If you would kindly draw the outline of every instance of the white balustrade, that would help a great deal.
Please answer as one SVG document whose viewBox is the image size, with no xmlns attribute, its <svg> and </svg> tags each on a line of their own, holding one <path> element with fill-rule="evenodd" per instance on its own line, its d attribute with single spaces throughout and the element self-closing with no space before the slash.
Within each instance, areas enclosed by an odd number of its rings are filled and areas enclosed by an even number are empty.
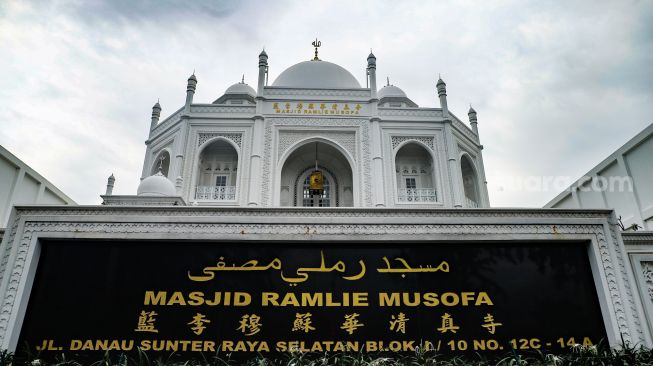
<svg viewBox="0 0 653 366">
<path fill-rule="evenodd" d="M 217 201 L 232 201 L 236 199 L 237 186 L 196 186 L 195 198 L 196 200 Z"/>
<path fill-rule="evenodd" d="M 398 194 L 398 198 L 400 202 L 422 202 L 433 203 L 437 202 L 436 190 L 432 188 L 400 188 Z"/>
</svg>

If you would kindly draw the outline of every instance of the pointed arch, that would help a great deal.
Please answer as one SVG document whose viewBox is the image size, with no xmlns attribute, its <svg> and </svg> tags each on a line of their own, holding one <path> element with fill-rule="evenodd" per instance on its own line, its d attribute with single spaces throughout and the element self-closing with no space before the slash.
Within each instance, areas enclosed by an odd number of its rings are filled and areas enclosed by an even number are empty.
<svg viewBox="0 0 653 366">
<path fill-rule="evenodd" d="M 434 203 L 438 202 L 436 183 L 435 159 L 431 149 L 426 145 L 420 141 L 410 139 L 399 144 L 394 152 L 395 183 L 396 187 L 396 195 L 398 203 Z"/>
<path fill-rule="evenodd" d="M 473 208 L 480 206 L 480 191 L 478 181 L 478 174 L 474 163 L 470 156 L 466 153 L 463 153 L 460 158 L 460 165 L 464 194 L 465 206 Z"/>
<path fill-rule="evenodd" d="M 169 173 L 170 161 L 171 157 L 170 152 L 166 149 L 162 149 L 156 156 L 154 160 L 150 171 L 150 175 L 155 175 L 160 169 L 164 176 L 168 177 Z"/>
</svg>

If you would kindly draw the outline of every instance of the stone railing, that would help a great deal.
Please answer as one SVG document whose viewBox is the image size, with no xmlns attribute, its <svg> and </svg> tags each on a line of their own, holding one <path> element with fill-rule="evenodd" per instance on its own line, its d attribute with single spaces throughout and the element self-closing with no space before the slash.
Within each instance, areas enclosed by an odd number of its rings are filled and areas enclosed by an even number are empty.
<svg viewBox="0 0 653 366">
<path fill-rule="evenodd" d="M 399 202 L 426 202 L 433 203 L 437 202 L 436 190 L 432 188 L 400 188 L 398 191 L 398 198 Z"/>
<path fill-rule="evenodd" d="M 235 186 L 196 186 L 195 198 L 196 200 L 211 201 L 233 201 L 236 199 L 237 187 Z"/>
</svg>

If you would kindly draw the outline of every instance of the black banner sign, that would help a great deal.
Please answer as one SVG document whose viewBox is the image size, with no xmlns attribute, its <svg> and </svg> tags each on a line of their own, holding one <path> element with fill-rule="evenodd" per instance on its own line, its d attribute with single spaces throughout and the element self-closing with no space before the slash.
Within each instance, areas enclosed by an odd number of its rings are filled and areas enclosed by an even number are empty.
<svg viewBox="0 0 653 366">
<path fill-rule="evenodd" d="M 510 348 L 560 350 L 575 344 L 594 345 L 606 337 L 585 243 L 522 242 L 518 243 L 392 243 L 174 242 L 74 241 L 44 242 L 19 342 L 44 355 L 65 354 L 97 355 L 108 351 L 152 351 L 170 354 L 195 352 L 247 354 L 295 351 L 414 352 L 417 346 L 445 353 L 472 352 L 507 352 Z"/>
</svg>

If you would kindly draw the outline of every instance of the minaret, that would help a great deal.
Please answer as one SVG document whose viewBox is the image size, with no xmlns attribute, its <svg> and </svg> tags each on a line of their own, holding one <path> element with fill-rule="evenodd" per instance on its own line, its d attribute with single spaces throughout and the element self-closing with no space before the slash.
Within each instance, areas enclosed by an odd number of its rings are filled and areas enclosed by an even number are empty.
<svg viewBox="0 0 653 366">
<path fill-rule="evenodd" d="M 257 96 L 263 96 L 263 88 L 264 88 L 268 71 L 268 56 L 264 49 L 259 55 L 259 61 L 258 65 L 259 69 L 258 79 L 258 83 Z"/>
<path fill-rule="evenodd" d="M 185 106 L 185 112 L 188 113 L 190 112 L 190 105 L 191 105 L 193 101 L 193 97 L 195 92 L 197 83 L 197 79 L 193 71 L 193 74 L 188 78 L 187 91 Z"/>
<path fill-rule="evenodd" d="M 161 111 L 162 109 L 159 103 L 159 101 L 157 101 L 157 102 L 152 108 L 151 122 L 150 131 L 154 130 L 154 129 L 157 125 L 159 120 Z"/>
<path fill-rule="evenodd" d="M 469 121 L 472 129 L 475 135 L 478 137 L 477 117 L 477 112 L 473 109 L 471 105 L 470 106 L 468 113 Z"/>
<path fill-rule="evenodd" d="M 248 206 L 259 206 L 263 204 L 261 200 L 262 174 L 261 161 L 263 153 L 264 137 L 264 130 L 263 126 L 264 122 L 263 112 L 264 96 L 264 89 L 266 82 L 268 71 L 268 56 L 264 49 L 259 55 L 258 62 L 259 71 L 258 76 L 258 84 L 256 102 L 256 113 L 254 117 L 253 136 L 253 144 L 249 158 L 250 159 L 249 176 L 249 186 L 247 202 Z"/>
<path fill-rule="evenodd" d="M 462 178 L 459 172 L 459 164 L 455 139 L 452 129 L 452 121 L 449 115 L 446 96 L 446 83 L 439 77 L 436 85 L 442 111 L 443 118 L 446 123 L 444 125 L 444 132 L 447 149 L 448 171 L 452 185 L 452 190 L 453 206 L 459 208 L 463 206 L 463 195 L 464 197 Z"/>
<path fill-rule="evenodd" d="M 111 196 L 114 186 L 115 178 L 113 174 L 110 174 L 112 175 L 108 178 L 106 190 L 105 196 Z"/>
<path fill-rule="evenodd" d="M 437 89 L 443 116 L 447 120 L 449 116 L 448 111 L 447 101 L 446 86 L 445 82 L 440 78 L 439 78 L 436 85 Z"/>
<path fill-rule="evenodd" d="M 383 177 L 383 154 L 381 149 L 382 141 L 381 136 L 380 119 L 378 111 L 378 103 L 376 77 L 376 58 L 370 49 L 370 53 L 367 59 L 367 75 L 371 94 L 370 105 L 369 103 L 371 117 L 370 120 L 370 129 L 372 153 L 372 174 L 376 177 Z M 385 207 L 385 188 L 382 179 L 374 179 L 372 182 L 372 194 L 374 207 Z"/>
<path fill-rule="evenodd" d="M 376 75 L 376 57 L 371 51 L 367 59 L 367 73 L 369 82 L 369 86 L 371 90 L 371 99 L 377 99 Z"/>
</svg>

